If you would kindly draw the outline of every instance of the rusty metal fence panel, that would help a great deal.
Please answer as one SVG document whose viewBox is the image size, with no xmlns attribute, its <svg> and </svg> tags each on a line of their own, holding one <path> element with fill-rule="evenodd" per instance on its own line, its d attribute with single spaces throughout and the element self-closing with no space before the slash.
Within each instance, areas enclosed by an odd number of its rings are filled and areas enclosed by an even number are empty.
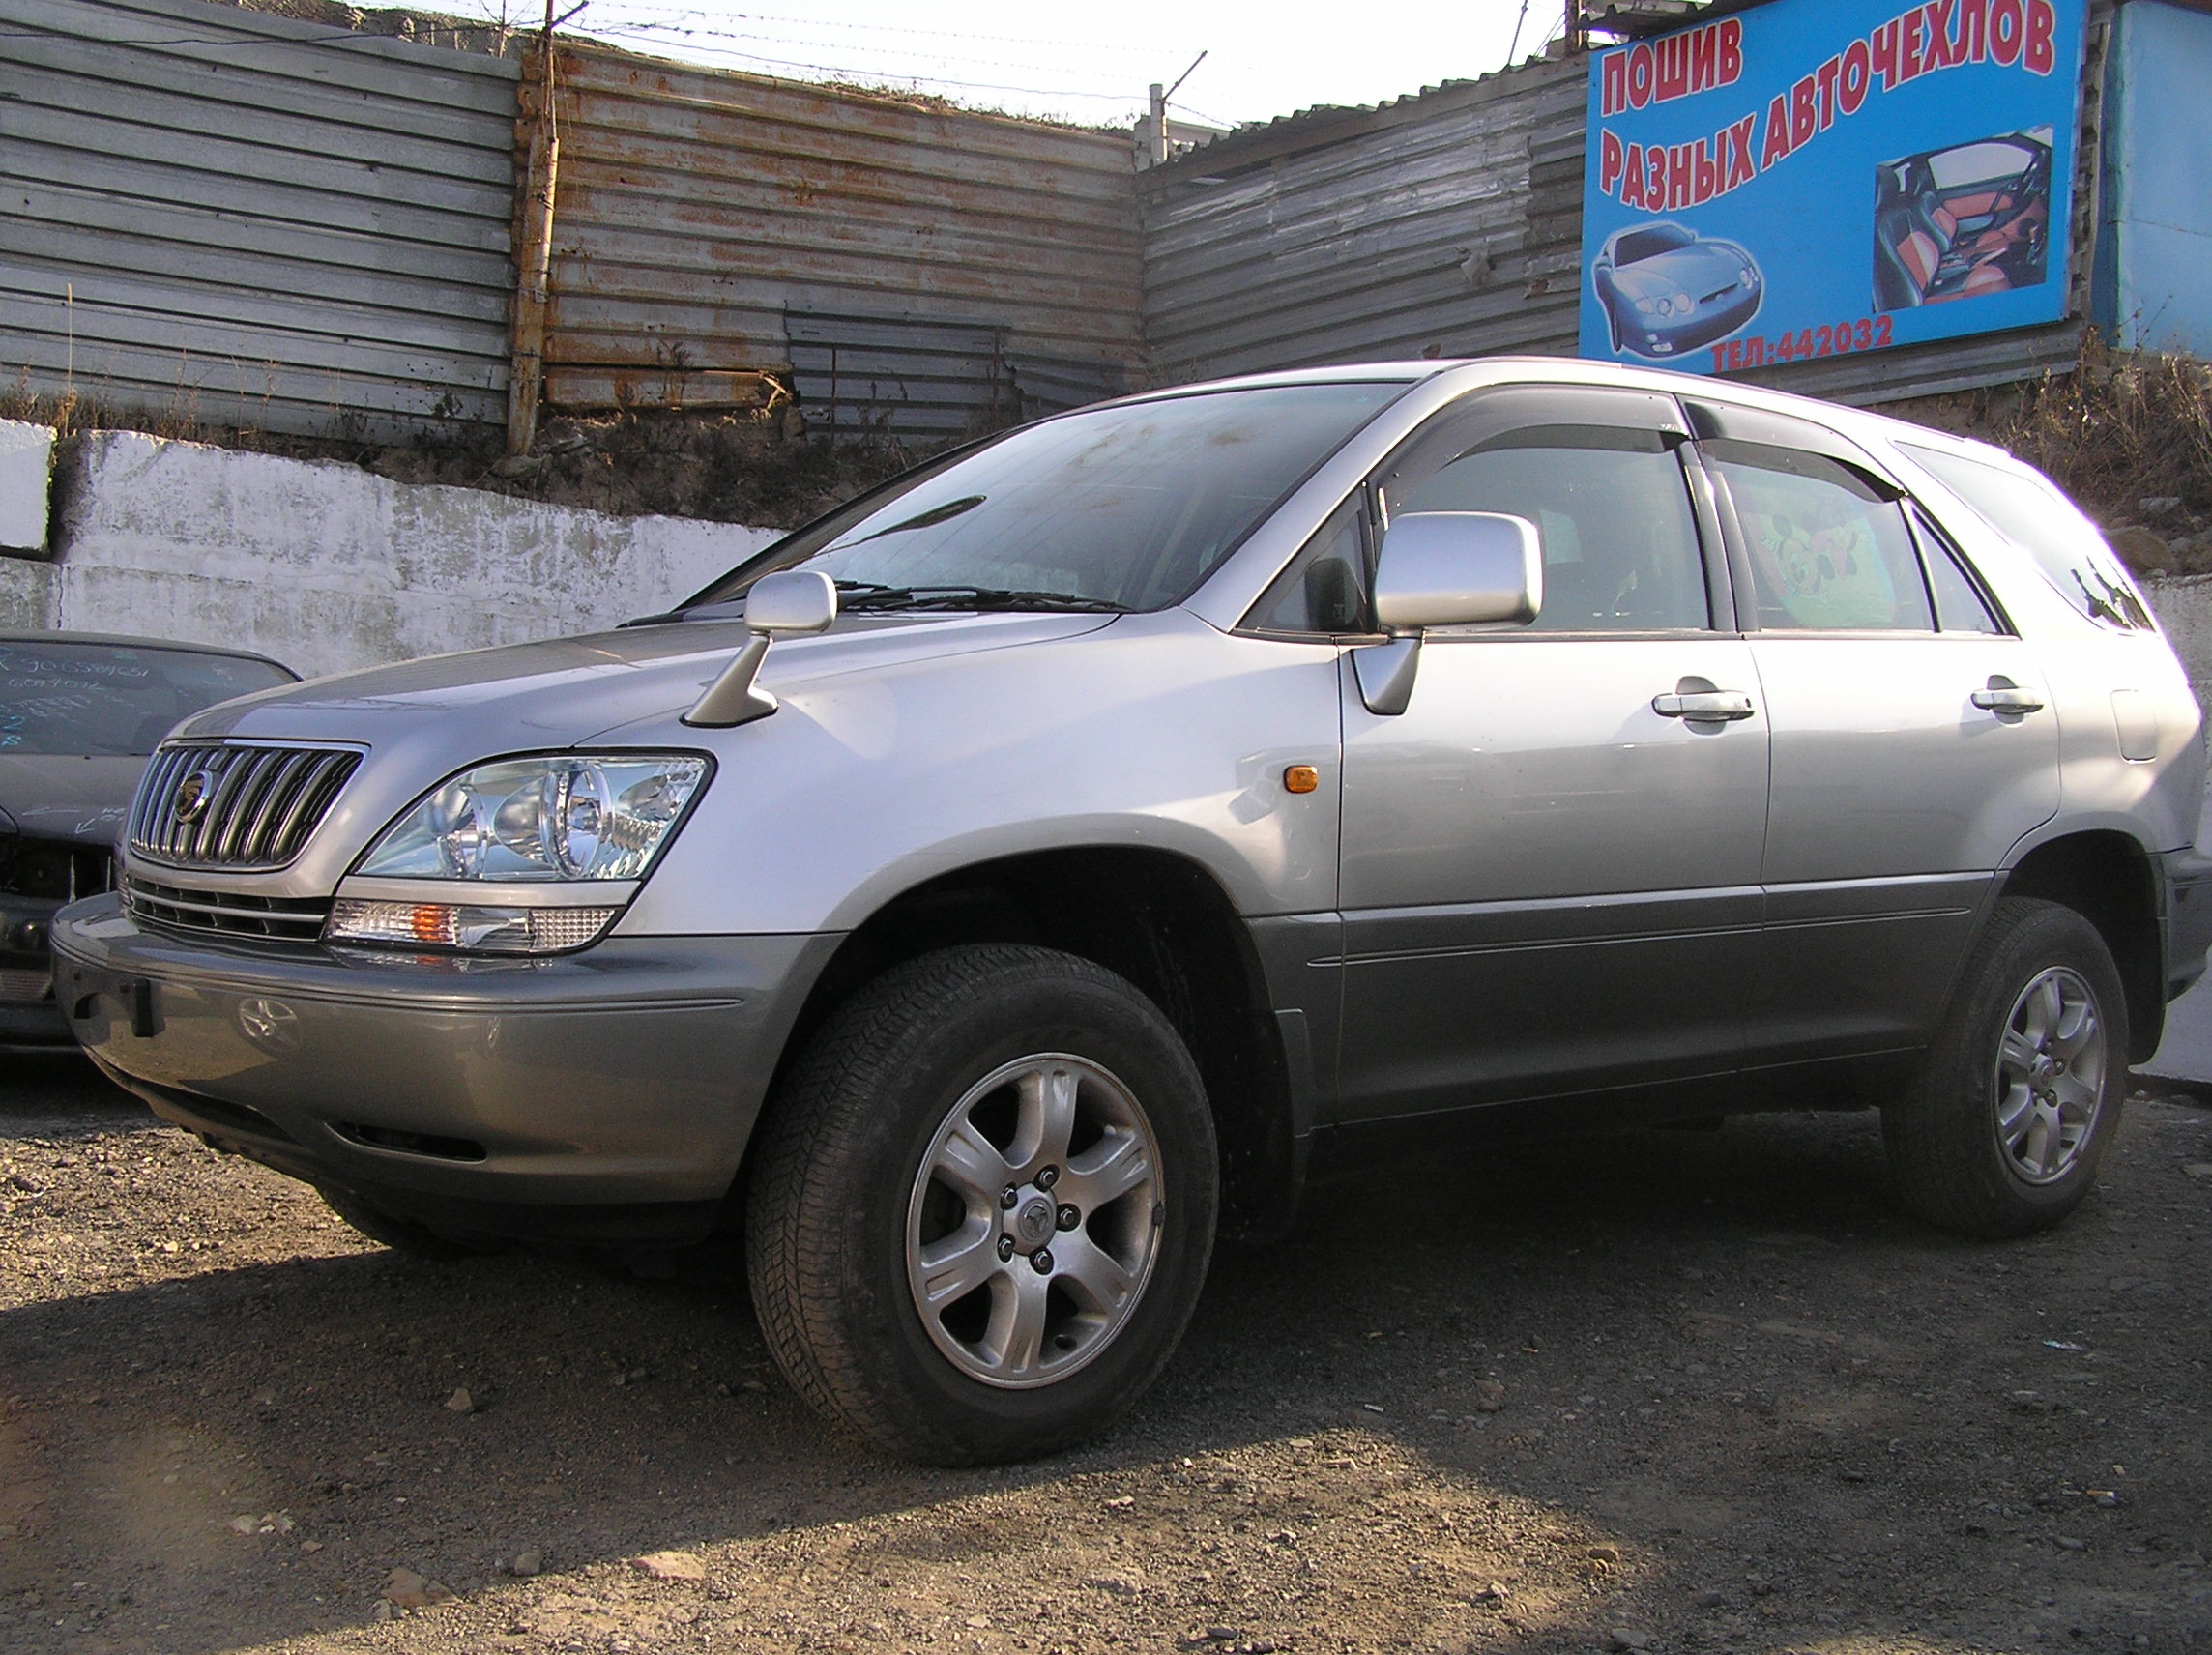
<svg viewBox="0 0 2212 1655">
<path fill-rule="evenodd" d="M 746 370 L 797 373 L 810 390 L 828 372 L 827 349 L 910 355 L 872 362 L 865 375 L 883 383 L 871 414 L 841 398 L 837 428 L 903 407 L 894 428 L 950 436 L 990 408 L 999 373 L 1025 355 L 1076 364 L 1076 375 L 1114 383 L 1142 361 L 1140 240 L 1128 135 L 1062 129 L 830 87 L 690 68 L 587 44 L 565 44 L 556 56 L 554 110 L 560 156 L 545 360 L 547 400 L 557 406 L 673 405 L 707 407 L 747 397 Z M 525 88 L 525 119 L 534 118 L 537 88 Z"/>
<path fill-rule="evenodd" d="M 439 419 L 496 421 L 505 416 L 516 66 L 511 62 L 192 0 L 0 0 L 0 370 L 9 390 L 76 393 L 123 410 L 277 431 L 400 434 Z"/>
</svg>

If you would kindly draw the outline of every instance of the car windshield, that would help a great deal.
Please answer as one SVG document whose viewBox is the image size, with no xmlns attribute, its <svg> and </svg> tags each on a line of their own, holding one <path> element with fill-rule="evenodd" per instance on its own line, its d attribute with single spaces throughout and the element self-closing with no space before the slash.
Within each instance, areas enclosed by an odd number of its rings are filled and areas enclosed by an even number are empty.
<svg viewBox="0 0 2212 1655">
<path fill-rule="evenodd" d="M 220 701 L 292 682 L 292 675 L 273 663 L 252 658 L 174 649 L 0 639 L 0 754 L 131 756 L 149 754 L 175 723 Z"/>
<path fill-rule="evenodd" d="M 1616 245 L 1615 263 L 1621 265 L 1634 264 L 1690 245 L 1696 239 L 1693 234 L 1675 225 L 1666 224 L 1624 235 Z"/>
<path fill-rule="evenodd" d="M 1930 170 L 1937 189 L 1949 189 L 1971 184 L 1994 182 L 2014 177 L 2026 170 L 2032 159 L 2030 153 L 2014 144 L 2001 142 L 1982 142 L 1934 154 L 1929 159 Z"/>
<path fill-rule="evenodd" d="M 938 468 L 923 470 L 771 547 L 701 594 L 687 608 L 733 600 L 764 573 L 801 566 L 832 576 L 846 610 L 975 607 L 1149 611 L 1187 597 L 1275 505 L 1406 387 L 1404 382 L 1347 382 L 1219 392 L 1101 408 L 1027 426 Z"/>
</svg>

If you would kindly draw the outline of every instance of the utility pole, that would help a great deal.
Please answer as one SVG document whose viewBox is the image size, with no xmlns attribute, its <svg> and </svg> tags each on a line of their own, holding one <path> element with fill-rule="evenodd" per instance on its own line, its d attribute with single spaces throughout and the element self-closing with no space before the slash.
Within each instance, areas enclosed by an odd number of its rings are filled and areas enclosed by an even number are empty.
<svg viewBox="0 0 2212 1655">
<path fill-rule="evenodd" d="M 1564 48 L 1570 54 L 1587 48 L 1587 32 L 1584 17 L 1583 0 L 1565 0 Z"/>
<path fill-rule="evenodd" d="M 1161 164 L 1169 160 L 1172 150 L 1169 138 L 1168 102 L 1209 53 L 1203 49 L 1175 83 L 1164 87 L 1159 83 L 1152 83 L 1150 88 L 1150 113 L 1146 137 L 1152 166 Z"/>
<path fill-rule="evenodd" d="M 520 243 L 516 250 L 517 278 L 512 316 L 509 393 L 507 425 L 507 446 L 509 456 L 526 455 L 534 446 L 543 379 L 543 347 L 549 294 L 549 268 L 559 152 L 554 104 L 554 0 L 547 0 L 538 60 L 537 107 L 524 113 L 530 123 Z"/>
</svg>

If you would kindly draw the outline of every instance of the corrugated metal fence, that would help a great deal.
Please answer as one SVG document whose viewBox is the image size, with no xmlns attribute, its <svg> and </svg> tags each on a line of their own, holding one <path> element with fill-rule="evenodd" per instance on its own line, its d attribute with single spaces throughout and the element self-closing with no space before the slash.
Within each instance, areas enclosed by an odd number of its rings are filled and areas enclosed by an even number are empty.
<svg viewBox="0 0 2212 1655">
<path fill-rule="evenodd" d="M 501 420 L 507 375 L 515 64 L 193 0 L 0 0 L 0 347 L 11 382 L 188 419 L 281 431 L 407 432 L 435 418 Z"/>
<path fill-rule="evenodd" d="M 802 410 L 822 423 L 931 438 L 1004 421 L 1025 406 L 1062 405 L 1117 391 L 1143 360 L 1138 309 L 1142 250 L 1127 135 L 1060 129 L 842 89 L 686 68 L 585 44 L 556 53 L 554 105 L 561 149 L 545 357 L 547 399 L 557 406 L 717 405 L 750 396 L 738 372 L 767 368 L 796 373 Z"/>
<path fill-rule="evenodd" d="M 1127 136 L 982 115 L 888 95 L 703 70 L 563 39 L 555 51 L 552 120 L 559 142 L 543 388 L 555 408 L 744 406 L 777 373 L 819 429 L 945 439 L 1163 380 L 1385 357 L 1574 351 L 1579 298 L 1586 60 L 1544 61 L 1366 110 L 1319 110 L 1237 133 L 1141 174 Z M 506 415 L 517 156 L 543 116 L 542 90 L 514 62 L 194 0 L 0 0 L 0 371 L 8 381 L 219 424 L 398 435 L 437 419 L 496 423 Z M 1842 399 L 1872 400 L 2019 378 L 2076 360 L 2081 322 L 1769 371 L 1761 377 Z M 2074 280 L 2082 312 L 2095 211 L 2102 53 L 2116 0 L 2093 0 Z"/>
<path fill-rule="evenodd" d="M 1161 377 L 1173 381 L 1323 363 L 1520 351 L 1572 353 L 1576 340 L 1586 69 L 1582 59 L 1536 64 L 1366 111 L 1306 113 L 1223 139 L 1141 176 L 1146 242 L 1145 329 Z"/>
</svg>

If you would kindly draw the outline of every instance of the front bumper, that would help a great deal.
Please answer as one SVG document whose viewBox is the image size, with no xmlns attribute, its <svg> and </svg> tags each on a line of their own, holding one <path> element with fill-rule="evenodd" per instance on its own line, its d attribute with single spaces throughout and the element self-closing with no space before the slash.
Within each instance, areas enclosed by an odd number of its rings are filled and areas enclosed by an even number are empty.
<svg viewBox="0 0 2212 1655">
<path fill-rule="evenodd" d="M 486 960 L 300 946 L 263 947 L 171 934 L 136 924 L 114 895 L 69 907 L 53 924 L 57 998 L 76 1038 L 100 1065 L 168 1119 L 274 1168 L 450 1234 L 675 1241 L 703 1234 L 732 1180 L 799 1006 L 839 939 L 829 935 L 616 938 L 577 954 L 536 960 Z"/>
<path fill-rule="evenodd" d="M 49 973 L 48 932 L 54 914 L 63 905 L 57 900 L 0 892 L 0 1050 L 71 1050 L 73 1044 L 68 1025 L 44 985 Z"/>
</svg>

